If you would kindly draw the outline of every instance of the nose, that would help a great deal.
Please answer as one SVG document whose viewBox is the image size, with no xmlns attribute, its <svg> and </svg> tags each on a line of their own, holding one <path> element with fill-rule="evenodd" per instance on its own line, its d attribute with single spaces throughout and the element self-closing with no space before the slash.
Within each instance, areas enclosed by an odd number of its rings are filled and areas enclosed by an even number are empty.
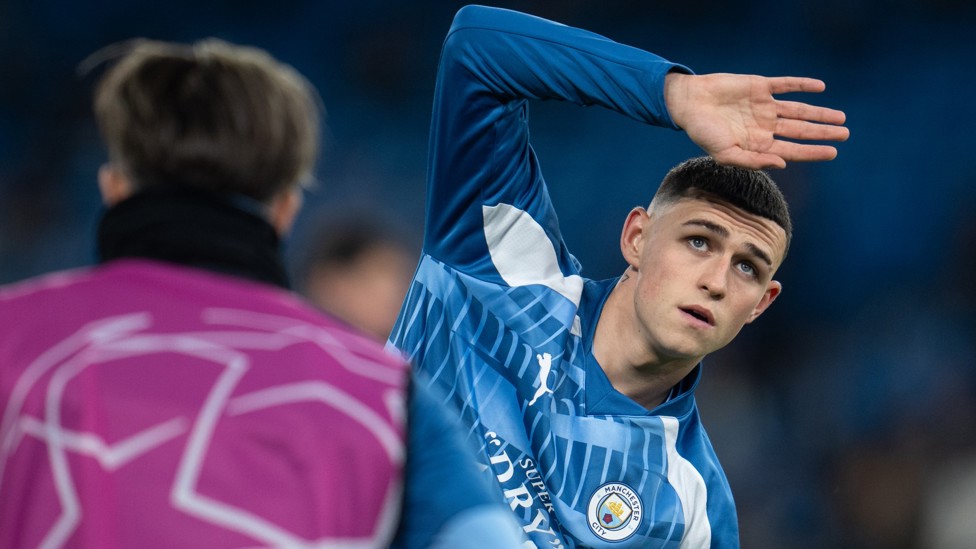
<svg viewBox="0 0 976 549">
<path fill-rule="evenodd" d="M 727 287 L 727 277 L 728 271 L 725 267 L 725 262 L 720 258 L 717 257 L 705 263 L 699 278 L 699 287 L 708 294 L 709 297 L 716 300 L 722 299 L 726 295 Z"/>
</svg>

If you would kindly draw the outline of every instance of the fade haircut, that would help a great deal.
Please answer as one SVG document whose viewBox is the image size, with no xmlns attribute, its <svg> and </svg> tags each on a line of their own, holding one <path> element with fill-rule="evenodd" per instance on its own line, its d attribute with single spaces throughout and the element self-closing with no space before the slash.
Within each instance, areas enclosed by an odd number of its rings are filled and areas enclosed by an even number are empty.
<svg viewBox="0 0 976 549">
<path fill-rule="evenodd" d="M 99 82 L 95 91 L 94 108 L 97 123 L 108 148 L 110 160 L 123 169 L 137 190 L 165 186 L 182 186 L 219 193 L 238 193 L 265 202 L 282 191 L 310 182 L 319 147 L 320 102 L 314 87 L 292 67 L 278 61 L 262 49 L 232 44 L 212 38 L 189 45 L 140 39 L 122 45 L 123 51 Z"/>
<path fill-rule="evenodd" d="M 726 203 L 749 213 L 769 219 L 784 229 L 786 236 L 784 258 L 788 250 L 792 235 L 792 225 L 787 201 L 778 186 L 766 172 L 718 164 L 712 157 L 704 156 L 687 160 L 671 169 L 662 182 L 651 203 L 673 203 L 683 198 L 693 198 Z"/>
</svg>

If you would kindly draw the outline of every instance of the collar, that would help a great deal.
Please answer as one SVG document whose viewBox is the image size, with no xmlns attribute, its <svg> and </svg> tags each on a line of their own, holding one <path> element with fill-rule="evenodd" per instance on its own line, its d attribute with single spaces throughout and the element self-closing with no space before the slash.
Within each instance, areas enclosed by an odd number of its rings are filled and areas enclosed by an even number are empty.
<svg viewBox="0 0 976 549">
<path fill-rule="evenodd" d="M 181 188 L 167 188 L 142 191 L 108 209 L 100 221 L 98 229 L 98 254 L 101 262 L 127 257 L 145 258 L 218 272 L 288 288 L 289 284 L 280 255 L 280 240 L 275 230 L 266 220 L 250 199 Z"/>
</svg>

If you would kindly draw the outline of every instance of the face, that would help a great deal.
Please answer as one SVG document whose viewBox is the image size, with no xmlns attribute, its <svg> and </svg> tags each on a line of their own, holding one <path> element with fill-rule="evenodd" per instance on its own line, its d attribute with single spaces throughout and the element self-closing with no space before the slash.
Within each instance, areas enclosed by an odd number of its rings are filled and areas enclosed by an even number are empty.
<svg viewBox="0 0 976 549">
<path fill-rule="evenodd" d="M 362 253 L 352 264 L 337 267 L 312 269 L 306 282 L 307 297 L 315 304 L 379 340 L 385 342 L 392 330 L 409 287 L 414 267 L 414 258 L 404 250 L 393 246 L 378 245 Z"/>
<path fill-rule="evenodd" d="M 781 285 L 771 278 L 784 257 L 786 232 L 774 222 L 725 204 L 699 199 L 686 198 L 667 205 L 654 204 L 649 212 L 639 207 L 631 212 L 624 227 L 621 244 L 630 268 L 627 274 L 634 285 L 634 319 L 652 360 L 697 360 L 729 343 L 745 325 L 759 316 L 779 294 Z"/>
</svg>

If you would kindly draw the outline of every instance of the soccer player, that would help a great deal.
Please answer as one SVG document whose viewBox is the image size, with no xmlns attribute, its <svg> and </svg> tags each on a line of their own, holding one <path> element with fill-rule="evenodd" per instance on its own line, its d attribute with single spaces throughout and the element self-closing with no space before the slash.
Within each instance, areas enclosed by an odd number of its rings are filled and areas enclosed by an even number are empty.
<svg viewBox="0 0 976 549">
<path fill-rule="evenodd" d="M 260 50 L 211 40 L 189 46 L 151 41 L 136 42 L 99 81 L 94 110 L 110 155 L 97 180 L 107 208 L 98 230 L 101 265 L 44 276 L 0 289 L 0 547 L 388 547 L 512 547 L 520 542 L 517 525 L 474 462 L 450 418 L 420 384 L 411 392 L 407 365 L 375 340 L 319 312 L 289 291 L 278 243 L 288 231 L 301 203 L 301 183 L 309 178 L 318 152 L 319 113 L 315 91 L 301 75 Z"/>
<path fill-rule="evenodd" d="M 418 269 L 391 339 L 446 395 L 482 451 L 483 462 L 536 547 L 738 547 L 738 527 L 731 490 L 699 419 L 694 396 L 703 357 L 727 344 L 774 301 L 782 286 L 772 278 L 788 248 L 790 223 L 784 198 L 767 174 L 755 168 L 783 167 L 789 161 L 827 160 L 837 155 L 834 146 L 786 140 L 846 140 L 843 112 L 774 98 L 774 93 L 823 91 L 823 83 L 815 79 L 721 74 L 697 76 L 684 67 L 589 32 L 508 10 L 471 6 L 459 10 L 444 43 L 437 76 L 431 127 L 424 248 Z M 528 133 L 528 101 L 535 99 L 563 100 L 581 105 L 598 105 L 651 125 L 682 130 L 711 156 L 685 161 L 668 174 L 647 209 L 635 208 L 625 219 L 619 244 L 627 268 L 614 280 L 587 280 L 565 244 Z"/>
</svg>

